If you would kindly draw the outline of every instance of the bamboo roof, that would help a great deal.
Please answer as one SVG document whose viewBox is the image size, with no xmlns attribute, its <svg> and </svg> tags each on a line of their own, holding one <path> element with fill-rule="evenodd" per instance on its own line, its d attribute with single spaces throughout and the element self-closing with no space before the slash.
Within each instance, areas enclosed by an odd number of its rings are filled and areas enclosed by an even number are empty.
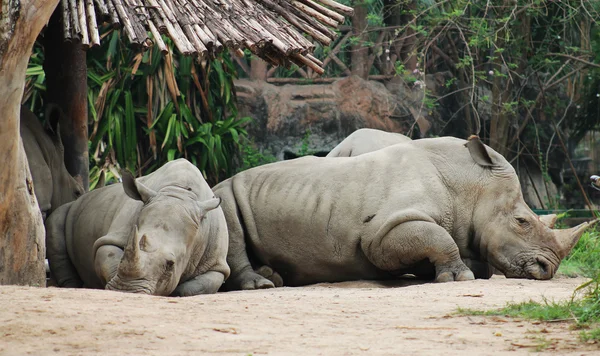
<svg viewBox="0 0 600 356">
<path fill-rule="evenodd" d="M 115 27 L 121 28 L 132 45 L 147 48 L 155 44 L 166 54 L 167 48 L 161 37 L 161 33 L 170 38 L 181 53 L 202 58 L 209 58 L 220 52 L 226 47 L 238 55 L 243 56 L 243 49 L 247 48 L 256 55 L 275 65 L 289 65 L 290 61 L 299 65 L 306 65 L 322 75 L 322 62 L 311 55 L 315 47 L 307 35 L 324 45 L 329 45 L 338 34 L 334 30 L 344 22 L 344 15 L 351 16 L 354 10 L 333 0 L 61 0 L 59 8 L 62 15 L 65 40 L 80 39 L 85 47 L 100 45 L 98 25 L 107 22 Z"/>
</svg>

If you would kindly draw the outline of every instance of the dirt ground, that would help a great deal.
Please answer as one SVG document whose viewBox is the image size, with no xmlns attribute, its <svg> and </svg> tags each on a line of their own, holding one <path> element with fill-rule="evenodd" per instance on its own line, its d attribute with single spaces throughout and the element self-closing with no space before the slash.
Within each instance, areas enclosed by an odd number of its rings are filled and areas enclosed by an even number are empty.
<svg viewBox="0 0 600 356">
<path fill-rule="evenodd" d="M 570 298 L 574 289 L 585 280 L 580 278 L 558 278 L 548 281 L 516 280 L 496 276 L 490 280 L 436 284 L 419 284 L 412 281 L 385 283 L 364 281 L 317 285 L 306 287 L 224 293 L 186 298 L 171 298 L 136 295 L 100 290 L 86 290 L 0 286 L 0 355 L 188 355 L 477 355 L 511 355 L 534 354 L 581 355 L 600 355 L 600 347 L 596 344 L 583 344 L 578 341 L 578 331 L 569 330 L 569 322 L 542 323 L 496 317 L 455 316 L 457 307 L 483 309 L 502 307 L 508 302 L 535 300 L 564 300 Z"/>
</svg>

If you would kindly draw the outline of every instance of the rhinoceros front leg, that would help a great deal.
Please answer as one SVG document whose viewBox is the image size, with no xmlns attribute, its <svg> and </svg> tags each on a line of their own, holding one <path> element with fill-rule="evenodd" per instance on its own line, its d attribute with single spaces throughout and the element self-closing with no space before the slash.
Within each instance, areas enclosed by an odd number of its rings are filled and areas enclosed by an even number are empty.
<svg viewBox="0 0 600 356">
<path fill-rule="evenodd" d="M 124 253 L 123 249 L 117 246 L 111 245 L 101 245 L 96 251 L 94 263 L 94 266 L 96 274 L 100 279 L 104 287 L 117 273 L 117 269 Z"/>
<path fill-rule="evenodd" d="M 172 296 L 177 296 L 181 297 L 198 295 L 203 294 L 212 294 L 217 292 L 222 285 L 224 280 L 224 276 L 221 272 L 213 271 L 208 271 L 178 285 L 171 295 Z"/>
<path fill-rule="evenodd" d="M 70 209 L 71 203 L 62 206 L 55 210 L 45 222 L 46 232 L 46 249 L 50 270 L 59 287 L 75 288 L 79 288 L 83 286 L 83 282 L 71 261 L 68 253 L 65 229 L 66 222 L 66 217 Z"/>
<path fill-rule="evenodd" d="M 494 267 L 490 265 L 486 262 L 479 261 L 473 259 L 463 258 L 463 261 L 468 268 L 472 271 L 476 279 L 489 279 L 496 271 Z"/>
<path fill-rule="evenodd" d="M 276 287 L 282 287 L 283 285 L 283 280 L 280 274 L 272 269 L 271 267 L 264 265 L 255 270 L 256 273 L 267 279 L 272 282 L 275 286 Z"/>
<path fill-rule="evenodd" d="M 408 221 L 397 224 L 384 224 L 378 233 L 371 239 L 362 240 L 362 249 L 369 260 L 377 267 L 383 270 L 393 272 L 405 269 L 423 260 L 427 259 L 434 264 L 436 273 L 435 282 L 474 280 L 473 274 L 461 259 L 457 245 L 447 231 L 435 223 L 426 221 Z"/>
<path fill-rule="evenodd" d="M 222 198 L 221 207 L 224 213 L 227 223 L 229 238 L 229 245 L 227 255 L 227 263 L 231 269 L 231 273 L 224 285 L 224 290 L 247 290 L 269 288 L 273 288 L 275 284 L 255 272 L 252 267 L 246 250 L 247 246 L 245 242 L 245 232 L 240 221 L 235 197 L 230 187 L 225 186 L 214 193 Z"/>
</svg>

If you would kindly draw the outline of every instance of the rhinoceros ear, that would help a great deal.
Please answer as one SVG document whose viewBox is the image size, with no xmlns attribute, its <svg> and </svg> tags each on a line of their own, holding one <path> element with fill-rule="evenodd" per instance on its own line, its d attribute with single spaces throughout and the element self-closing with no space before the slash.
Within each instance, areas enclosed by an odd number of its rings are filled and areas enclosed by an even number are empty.
<svg viewBox="0 0 600 356">
<path fill-rule="evenodd" d="M 55 104 L 51 103 L 47 105 L 45 112 L 45 116 L 47 124 L 46 130 L 51 134 L 52 139 L 57 147 L 61 152 L 64 152 L 64 148 L 60 134 L 60 119 L 64 114 L 60 107 Z"/>
<path fill-rule="evenodd" d="M 557 219 L 557 215 L 555 214 L 549 214 L 545 215 L 539 215 L 539 218 L 542 223 L 551 229 L 553 229 L 556 223 Z"/>
<path fill-rule="evenodd" d="M 220 206 L 221 202 L 221 198 L 213 198 L 198 203 L 203 215 L 204 215 L 208 212 L 215 209 Z"/>
<path fill-rule="evenodd" d="M 495 165 L 492 159 L 480 139 L 477 135 L 471 135 L 468 139 L 465 145 L 468 149 L 471 156 L 476 163 L 481 166 L 486 167 L 490 167 Z"/>
<path fill-rule="evenodd" d="M 96 185 L 94 189 L 96 189 L 104 187 L 106 185 L 105 180 L 106 179 L 105 175 L 105 171 L 103 170 L 101 170 L 100 176 Z"/>
<path fill-rule="evenodd" d="M 132 173 L 127 170 L 121 170 L 122 182 L 125 193 L 131 198 L 133 199 L 142 201 L 145 204 L 158 193 L 142 184 L 141 182 L 136 181 Z"/>
</svg>

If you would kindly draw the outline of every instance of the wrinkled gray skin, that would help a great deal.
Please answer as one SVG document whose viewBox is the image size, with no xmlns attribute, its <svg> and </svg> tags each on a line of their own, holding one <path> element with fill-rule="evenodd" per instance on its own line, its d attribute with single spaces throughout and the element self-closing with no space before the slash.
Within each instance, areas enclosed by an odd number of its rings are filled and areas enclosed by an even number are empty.
<svg viewBox="0 0 600 356">
<path fill-rule="evenodd" d="M 393 133 L 375 129 L 358 129 L 348 136 L 329 153 L 326 157 L 352 157 L 371 152 L 397 144 L 411 141 L 412 140 L 408 137 L 398 133 Z M 488 264 L 479 261 L 463 258 L 463 262 L 469 267 L 474 274 L 476 278 L 489 278 L 495 273 L 500 273 Z M 555 228 L 556 214 L 550 214 L 541 217 L 541 221 L 551 228 Z M 272 277 L 267 277 L 277 285 L 277 276 Z M 261 274 L 266 277 L 265 272 L 260 271 Z"/>
<path fill-rule="evenodd" d="M 182 296 L 215 293 L 229 274 L 226 258 L 228 239 L 225 218 L 219 205 L 221 200 L 216 198 L 198 169 L 186 160 L 179 159 L 166 164 L 153 173 L 136 180 L 129 172 L 123 173 L 123 184 L 115 184 L 91 191 L 76 201 L 58 208 L 47 220 L 47 250 L 50 268 L 59 286 L 98 288 L 156 295 L 169 295 Z"/>
<path fill-rule="evenodd" d="M 34 185 L 34 192 L 44 219 L 54 210 L 60 206 L 75 200 L 84 193 L 84 189 L 78 181 L 68 173 L 64 162 L 64 149 L 57 125 L 61 112 L 57 106 L 49 106 L 46 112 L 46 116 L 52 127 L 51 131 L 46 131 L 35 115 L 27 108 L 22 105 L 20 117 L 20 131 Z"/>
<path fill-rule="evenodd" d="M 433 277 L 437 282 L 471 280 L 474 276 L 462 259 L 467 259 L 489 263 L 509 277 L 520 278 L 550 279 L 589 223 L 567 230 L 552 230 L 524 202 L 516 172 L 503 157 L 477 140 L 473 150 L 465 147 L 466 140 L 444 137 L 406 142 L 355 157 L 327 158 L 308 157 L 261 166 L 240 173 L 212 188 L 220 196 L 229 231 L 230 243 L 227 261 L 233 273 L 226 283 L 226 289 L 249 289 L 273 287 L 272 282 L 253 271 L 249 257 L 256 266 L 265 265 L 280 275 L 285 285 L 295 286 L 321 282 L 330 282 L 361 279 L 385 279 L 408 273 L 423 277 Z"/>
<path fill-rule="evenodd" d="M 369 129 L 365 128 L 356 130 L 336 146 L 330 152 L 326 157 L 350 157 L 357 156 L 375 151 L 395 144 L 413 141 L 408 137 L 398 133 L 393 133 L 375 129 Z"/>
</svg>

